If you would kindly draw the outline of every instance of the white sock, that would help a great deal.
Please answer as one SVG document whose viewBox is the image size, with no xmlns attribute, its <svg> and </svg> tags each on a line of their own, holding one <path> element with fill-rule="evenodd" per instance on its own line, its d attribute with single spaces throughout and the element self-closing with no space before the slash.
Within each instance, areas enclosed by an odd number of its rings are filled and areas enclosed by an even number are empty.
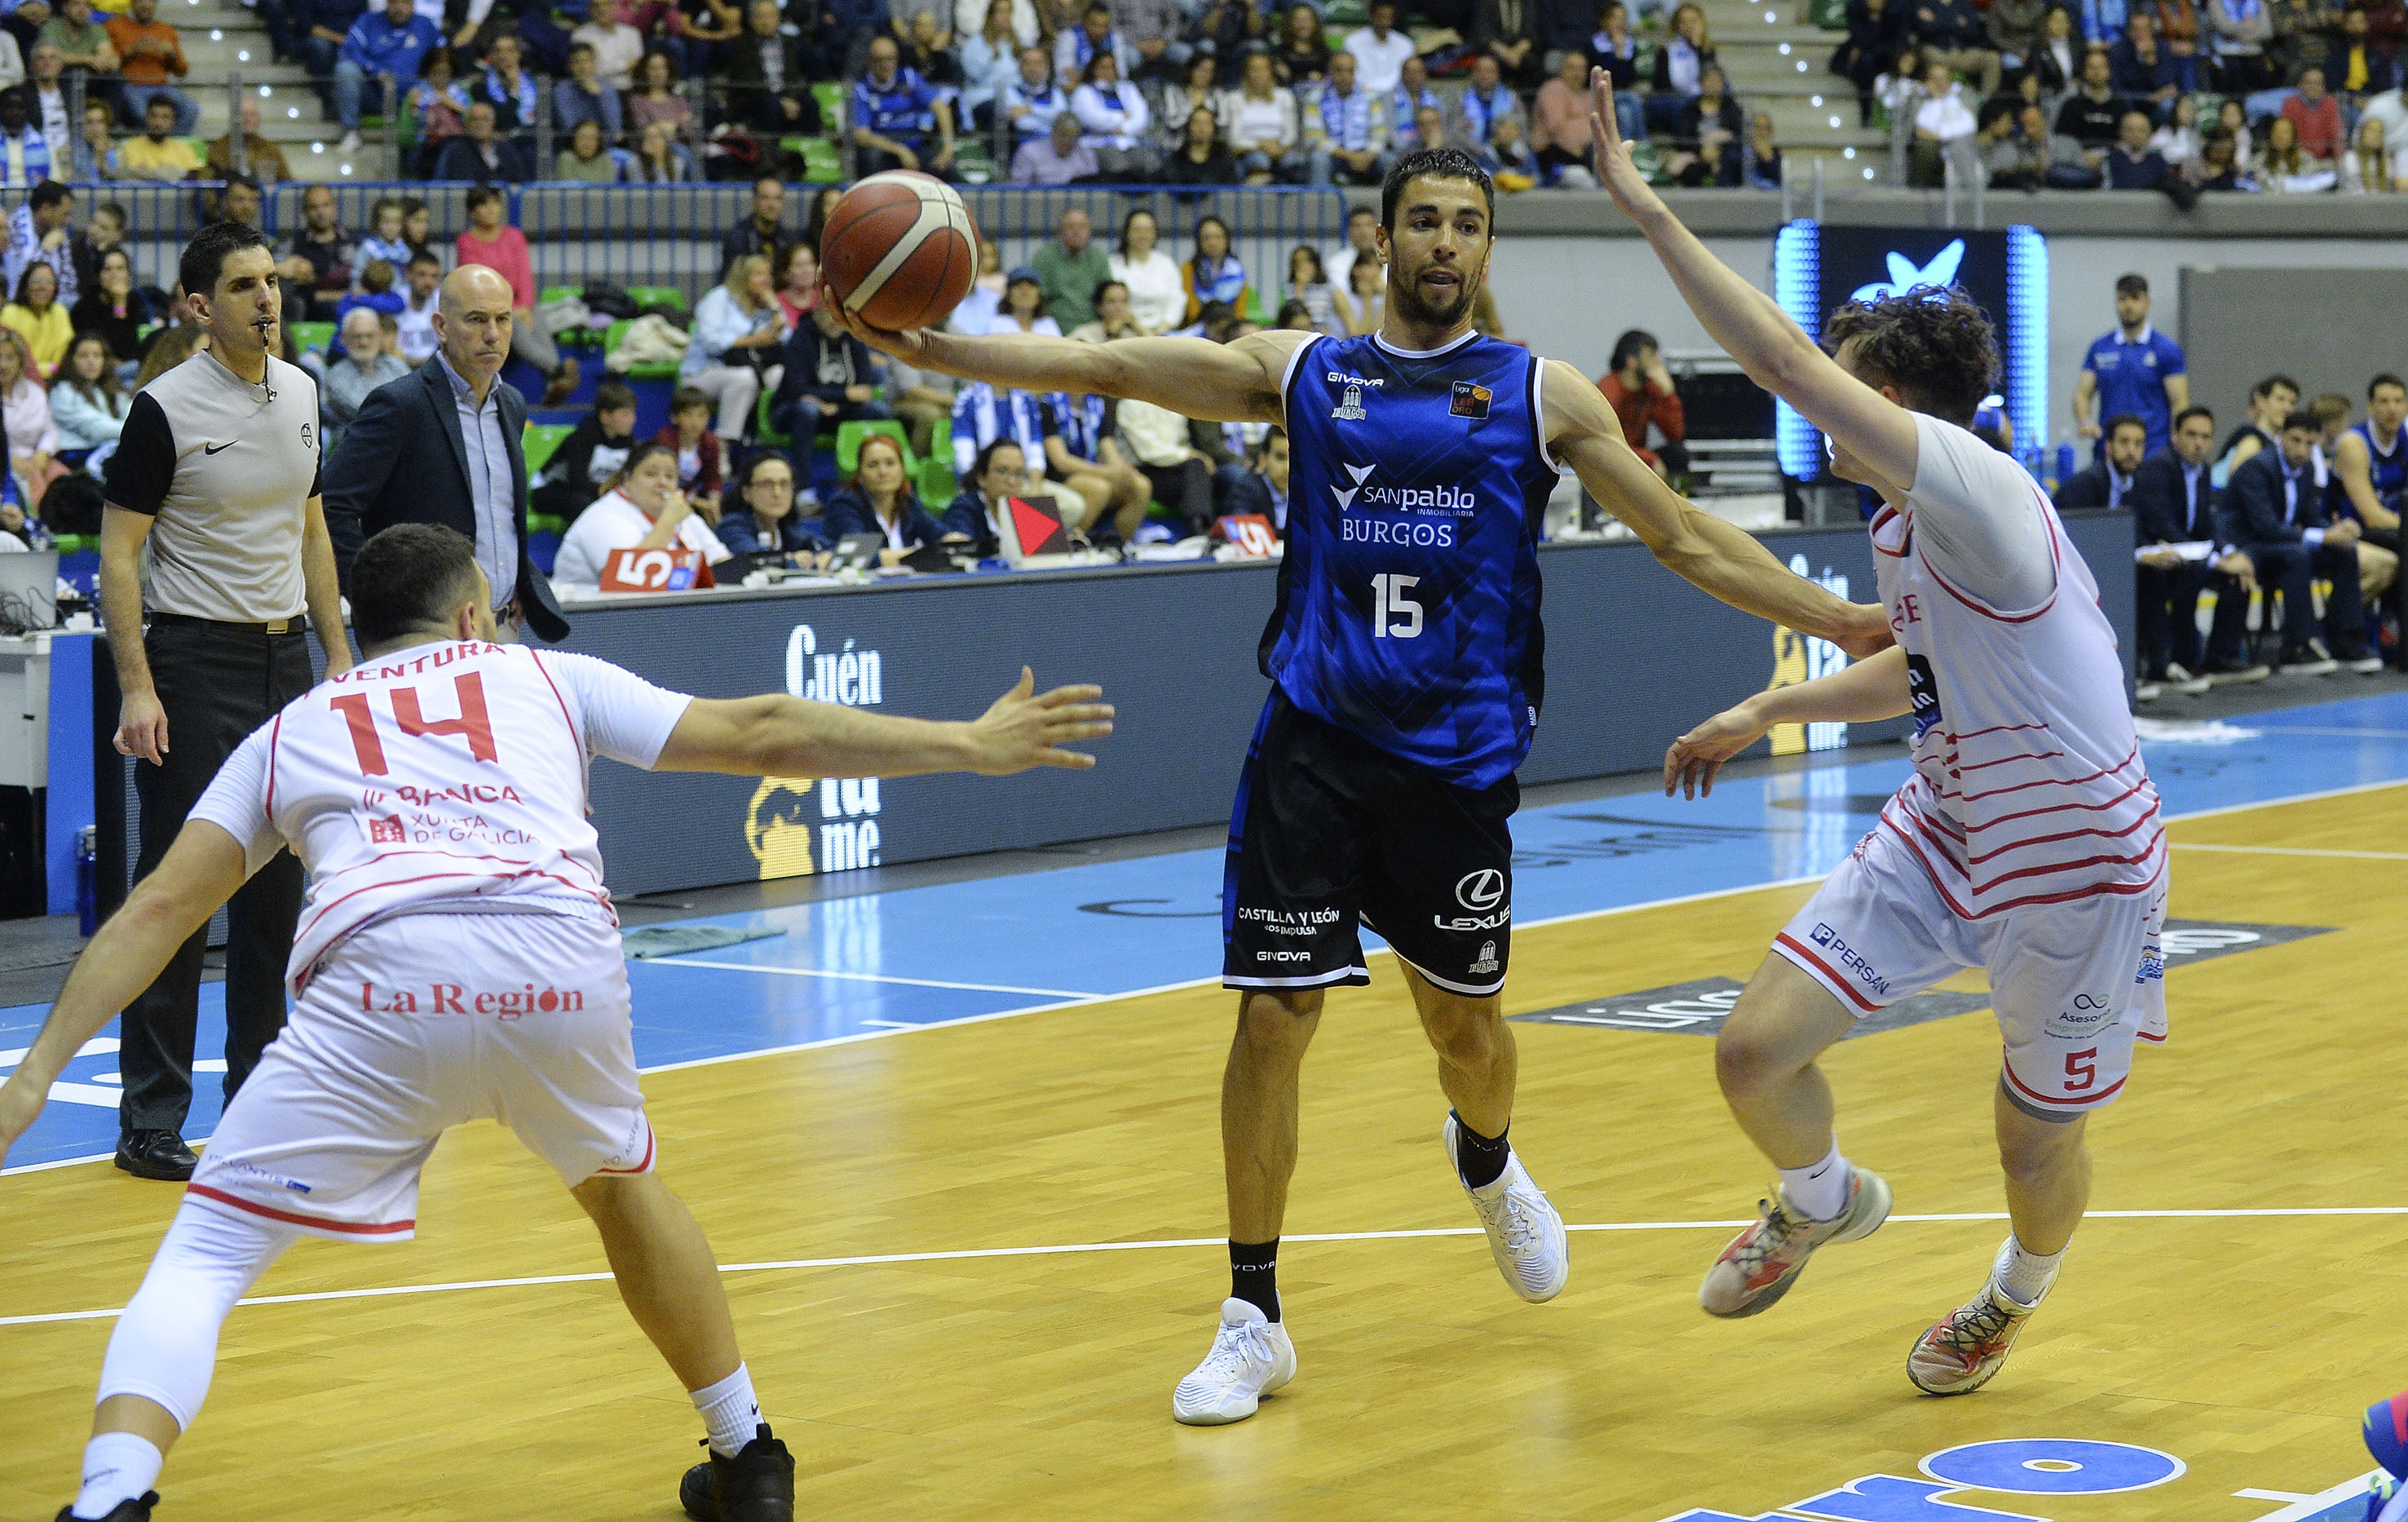
<svg viewBox="0 0 2408 1522">
<path fill-rule="evenodd" d="M 1814 1221 L 1828 1221 L 1838 1217 L 1846 1207 L 1848 1185 L 1854 1170 L 1841 1155 L 1835 1137 L 1828 1154 L 1822 1160 L 1805 1169 L 1779 1169 L 1783 1192 L 1789 1204 Z"/>
<path fill-rule="evenodd" d="M 123 1501 L 136 1500 L 152 1489 L 165 1461 L 161 1450 L 142 1436 L 125 1432 L 110 1432 L 93 1437 L 84 1452 L 80 1491 L 70 1511 L 73 1517 L 88 1519 L 104 1518 Z"/>
<path fill-rule="evenodd" d="M 1994 1266 L 1994 1280 L 2005 1294 L 2021 1305 L 2035 1306 L 2047 1294 L 2058 1272 L 2066 1249 L 2045 1256 L 2030 1253 L 2011 1234 Z"/>
<path fill-rule="evenodd" d="M 747 1366 L 740 1364 L 736 1371 L 721 1381 L 690 1394 L 693 1402 L 705 1420 L 712 1451 L 731 1459 L 754 1437 L 762 1417 Z"/>
</svg>

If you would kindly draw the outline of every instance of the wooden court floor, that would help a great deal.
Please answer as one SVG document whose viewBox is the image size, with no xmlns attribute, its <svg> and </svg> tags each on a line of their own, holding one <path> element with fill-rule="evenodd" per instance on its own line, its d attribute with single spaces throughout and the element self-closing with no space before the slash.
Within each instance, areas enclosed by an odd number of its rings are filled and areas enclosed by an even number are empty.
<svg viewBox="0 0 2408 1522">
<path fill-rule="evenodd" d="M 1576 1232 L 1570 1288 L 1544 1308 L 1512 1299 L 1475 1235 L 1297 1242 L 1293 1236 L 1470 1226 L 1436 1140 L 1445 1108 L 1392 969 L 1378 957 L 1374 986 L 1336 997 L 1306 1075 L 1304 1142 L 1283 1281 L 1302 1375 L 1249 1424 L 1199 1431 L 1169 1420 L 1169 1388 L 1204 1351 L 1226 1283 L 1215 1098 L 1230 998 L 1212 987 L 657 1075 L 647 1081 L 666 1169 L 731 1263 L 1202 1238 L 1198 1246 L 749 1271 L 727 1281 L 764 1404 L 799 1458 L 806 1517 L 1665 1518 L 1696 1505 L 1749 1516 L 1967 1441 L 2057 1436 L 2147 1444 L 2182 1457 L 2189 1472 L 2160 1488 L 2099 1498 L 1980 1498 L 2057 1519 L 2255 1519 L 2274 1508 L 2237 1489 L 2316 1492 L 2365 1469 L 2355 1414 L 2408 1381 L 2408 1215 L 2095 1219 L 2078 1236 L 2060 1285 L 1992 1388 L 1955 1401 L 1917 1398 L 1901 1371 L 1913 1337 L 1978 1285 L 2002 1224 L 1896 1222 L 1864 1243 L 1827 1253 L 1775 1313 L 1734 1325 L 1703 1317 L 1693 1292 L 1727 1227 Z M 699 1432 L 687 1402 L 598 1281 L 238 1308 L 207 1411 L 171 1459 L 163 1518 L 664 1519 Z M 2363 855 L 2177 851 L 2176 916 L 2336 926 L 2329 934 L 2172 970 L 2172 1044 L 2143 1054 L 2128 1095 L 2093 1125 L 2100 1210 L 2404 1206 L 2408 786 L 2193 821 L 2178 841 Z M 1725 1115 L 1702 1038 L 1522 1025 L 1516 1144 L 1571 1223 L 1708 1223 L 1747 1215 L 1769 1176 Z M 271 1296 L 601 1271 L 592 1234 L 547 1172 L 491 1126 L 448 1138 L 429 1169 L 414 1245 L 300 1244 L 261 1285 Z M 1830 1058 L 1848 1152 L 1889 1174 L 1907 1214 L 2001 1210 L 1988 1125 L 1998 1046 L 1979 1012 L 1845 1043 Z M 96 1165 L 0 1182 L 0 1315 L 116 1307 L 133 1291 L 177 1196 Z M 1748 969 L 1806 890 L 1792 887 L 1609 915 L 1517 937 L 1510 1008 L 1522 1011 Z M 0 1515 L 46 1517 L 69 1496 L 108 1321 L 0 1326 Z"/>
</svg>

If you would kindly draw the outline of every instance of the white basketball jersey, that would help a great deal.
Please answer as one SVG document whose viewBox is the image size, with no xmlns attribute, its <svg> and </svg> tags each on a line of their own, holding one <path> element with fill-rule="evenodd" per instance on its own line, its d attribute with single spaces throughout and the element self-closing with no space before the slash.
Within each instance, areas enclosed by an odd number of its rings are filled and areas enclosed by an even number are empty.
<svg viewBox="0 0 2408 1522">
<path fill-rule="evenodd" d="M 615 925 L 595 831 L 587 817 L 587 761 L 601 754 L 649 769 L 690 701 L 594 657 L 500 645 L 443 640 L 375 656 L 295 700 L 239 746 L 193 811 L 244 841 L 253 871 L 289 842 L 312 877 L 286 977 L 297 996 L 332 947 L 380 916 L 440 904 L 444 909 L 546 912 L 597 917 Z"/>
<path fill-rule="evenodd" d="M 1915 532 L 1917 498 L 1910 493 L 1904 513 L 1886 505 L 1870 524 L 1879 593 L 1908 661 L 1914 709 L 1914 774 L 1885 811 L 1879 827 L 1896 834 L 1919 859 L 1953 912 L 1968 919 L 2100 894 L 2138 894 L 2157 884 L 2167 865 L 2158 799 L 2138 750 L 2113 629 L 2099 604 L 2097 586 L 2043 493 L 2021 467 L 1959 428 L 1920 417 L 1921 448 L 1948 450 L 1952 470 L 1919 469 L 1919 481 L 1960 481 L 1985 497 L 1970 505 L 1983 512 L 2038 511 L 2055 570 L 2045 600 L 2024 611 L 1990 607 L 1945 572 Z"/>
</svg>

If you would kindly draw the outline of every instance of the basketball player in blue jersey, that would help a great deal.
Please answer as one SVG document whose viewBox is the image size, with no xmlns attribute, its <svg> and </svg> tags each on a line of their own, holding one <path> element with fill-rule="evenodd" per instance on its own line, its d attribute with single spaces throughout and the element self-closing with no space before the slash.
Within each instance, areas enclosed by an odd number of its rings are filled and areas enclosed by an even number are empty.
<svg viewBox="0 0 2408 1522">
<path fill-rule="evenodd" d="M 1557 1295 L 1569 1272 L 1564 1226 L 1507 1144 L 1517 1062 L 1501 1008 L 1512 918 L 1510 820 L 1543 693 L 1538 529 L 1557 474 L 1568 467 L 1670 567 L 1726 602 L 1869 655 L 1891 638 L 1881 610 L 1851 606 L 1791 573 L 1751 538 L 1675 496 L 1628 446 L 1600 392 L 1577 370 L 1474 332 L 1470 316 L 1492 253 L 1493 187 L 1474 160 L 1454 149 L 1407 154 L 1385 179 L 1377 251 L 1389 269 L 1388 302 L 1378 334 L 1343 340 L 1292 331 L 1262 332 L 1224 346 L 1195 338 L 1130 338 L 1099 345 L 1029 336 L 877 332 L 843 316 L 859 337 L 910 363 L 1003 386 L 1139 398 L 1200 420 L 1283 424 L 1293 444 L 1289 539 L 1260 659 L 1274 685 L 1240 777 L 1225 884 L 1225 983 L 1241 997 L 1221 1100 L 1233 1284 L 1211 1353 L 1173 1394 L 1177 1420 L 1206 1426 L 1244 1420 L 1297 1370 L 1275 1285 L 1276 1250 L 1297 1151 L 1298 1074 L 1328 987 L 1369 982 L 1358 930 L 1368 922 L 1398 954 L 1451 1104 L 1441 1140 L 1512 1292 L 1534 1303 Z"/>
<path fill-rule="evenodd" d="M 2330 449 L 2337 512 L 2360 522 L 2362 542 L 2401 554 L 2401 515 L 2408 510 L 2408 384 L 2391 373 L 2378 374 L 2368 385 L 2368 419 L 2343 432 Z M 2403 671 L 2408 669 L 2408 575 L 2395 575 L 2386 600 L 2403 634 L 2393 654 Z"/>
</svg>

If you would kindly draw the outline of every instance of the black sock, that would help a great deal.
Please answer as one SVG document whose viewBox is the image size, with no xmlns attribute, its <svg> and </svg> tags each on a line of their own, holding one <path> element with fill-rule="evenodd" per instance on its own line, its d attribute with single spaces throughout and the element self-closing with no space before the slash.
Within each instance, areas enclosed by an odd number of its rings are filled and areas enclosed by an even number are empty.
<svg viewBox="0 0 2408 1522">
<path fill-rule="evenodd" d="M 1484 1137 L 1474 1131 L 1456 1113 L 1454 1117 L 1457 1127 L 1457 1163 L 1459 1175 L 1467 1187 L 1476 1189 L 1489 1185 L 1500 1176 L 1512 1153 L 1505 1132 L 1493 1139 Z"/>
<path fill-rule="evenodd" d="M 1276 1324 L 1282 1317 L 1276 1282 L 1277 1238 L 1264 1243 L 1241 1243 L 1232 1239 L 1228 1242 L 1232 1280 L 1231 1297 L 1250 1302 L 1261 1310 L 1268 1320 Z"/>
</svg>

